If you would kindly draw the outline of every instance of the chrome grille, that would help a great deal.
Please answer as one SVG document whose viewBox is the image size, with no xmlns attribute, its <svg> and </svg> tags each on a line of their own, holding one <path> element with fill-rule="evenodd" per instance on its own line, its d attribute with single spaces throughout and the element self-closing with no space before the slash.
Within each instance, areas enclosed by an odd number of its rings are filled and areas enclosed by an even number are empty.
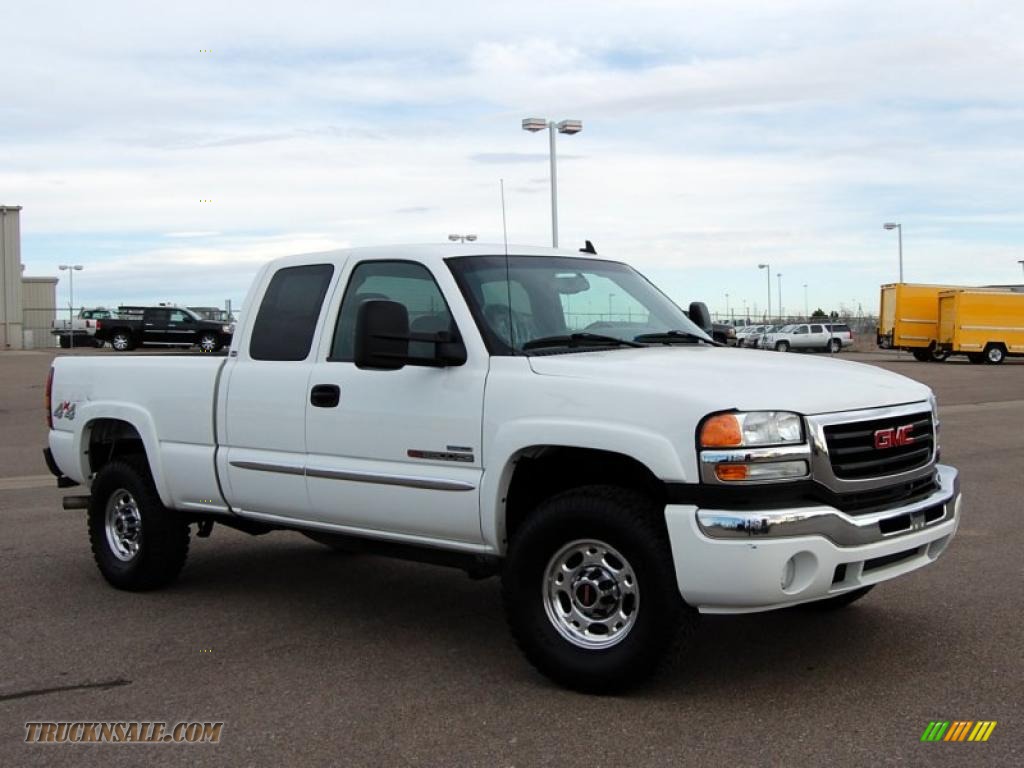
<svg viewBox="0 0 1024 768">
<path fill-rule="evenodd" d="M 931 413 L 926 411 L 902 416 L 890 416 L 873 420 L 842 423 L 824 426 L 824 432 L 831 468 L 836 478 L 851 480 L 898 474 L 924 466 L 931 460 L 934 446 L 934 428 Z M 912 443 L 876 449 L 875 436 L 878 431 L 907 426 L 911 427 Z"/>
</svg>

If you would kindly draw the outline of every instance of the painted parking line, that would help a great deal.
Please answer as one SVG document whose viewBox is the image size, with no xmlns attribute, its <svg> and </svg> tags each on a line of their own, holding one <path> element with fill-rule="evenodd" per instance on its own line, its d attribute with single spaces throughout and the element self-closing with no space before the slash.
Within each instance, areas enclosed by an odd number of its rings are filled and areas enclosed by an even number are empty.
<svg viewBox="0 0 1024 768">
<path fill-rule="evenodd" d="M 48 487 L 56 488 L 56 479 L 53 475 L 47 474 L 45 475 L 38 475 L 14 477 L 0 478 L 0 492 L 6 491 L 30 489 Z"/>
</svg>

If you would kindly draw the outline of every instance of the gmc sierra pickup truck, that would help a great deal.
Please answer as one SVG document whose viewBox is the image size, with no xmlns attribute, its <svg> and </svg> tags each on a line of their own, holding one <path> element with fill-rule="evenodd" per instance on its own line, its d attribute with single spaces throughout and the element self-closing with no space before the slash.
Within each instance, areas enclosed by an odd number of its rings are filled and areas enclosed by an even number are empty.
<svg viewBox="0 0 1024 768">
<path fill-rule="evenodd" d="M 839 608 L 865 595 L 875 585 L 929 565 L 943 553 L 958 527 L 961 503 L 957 470 L 939 463 L 936 400 L 927 386 L 860 363 L 721 348 L 709 338 L 707 308 L 696 302 L 684 312 L 631 267 L 590 253 L 474 244 L 349 249 L 271 261 L 256 277 L 227 357 L 69 357 L 56 359 L 47 386 L 49 433 L 47 460 L 61 487 L 86 486 L 89 493 L 65 497 L 65 508 L 86 510 L 92 550 L 102 576 L 120 590 L 149 590 L 172 583 L 185 563 L 192 527 L 203 537 L 218 523 L 253 534 L 292 529 L 338 549 L 375 552 L 464 568 L 473 577 L 500 575 L 504 609 L 512 634 L 531 663 L 563 685 L 587 691 L 621 690 L 646 678 L 677 641 L 685 641 L 701 613 L 745 614 L 802 604 Z"/>
</svg>

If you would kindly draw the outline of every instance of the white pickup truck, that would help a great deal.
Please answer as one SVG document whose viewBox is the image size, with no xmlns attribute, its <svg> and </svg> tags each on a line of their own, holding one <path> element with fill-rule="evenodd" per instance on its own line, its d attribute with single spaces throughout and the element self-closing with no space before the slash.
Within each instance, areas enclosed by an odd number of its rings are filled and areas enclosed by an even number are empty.
<svg viewBox="0 0 1024 768">
<path fill-rule="evenodd" d="M 957 530 L 961 503 L 957 470 L 938 464 L 938 417 L 932 391 L 919 383 L 865 364 L 724 348 L 709 339 L 706 307 L 693 303 L 686 314 L 631 267 L 592 254 L 531 248 L 454 244 L 345 250 L 284 258 L 266 265 L 255 278 L 228 356 L 68 357 L 56 359 L 48 382 L 49 464 L 60 486 L 87 485 L 90 494 L 65 497 L 65 508 L 87 509 L 92 549 L 102 575 L 115 587 L 131 590 L 160 588 L 176 578 L 186 559 L 192 525 L 202 537 L 217 523 L 252 533 L 293 529 L 329 545 L 460 566 L 476 577 L 500 574 L 510 630 L 530 662 L 557 682 L 586 691 L 619 690 L 643 680 L 703 613 L 746 613 L 806 604 L 845 606 L 878 584 L 928 565 L 940 556 Z"/>
</svg>

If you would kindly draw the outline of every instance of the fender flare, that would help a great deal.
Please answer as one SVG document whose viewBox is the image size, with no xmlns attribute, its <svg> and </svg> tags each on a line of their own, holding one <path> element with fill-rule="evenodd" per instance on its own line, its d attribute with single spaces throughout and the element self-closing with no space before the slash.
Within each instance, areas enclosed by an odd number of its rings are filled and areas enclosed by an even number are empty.
<svg viewBox="0 0 1024 768">
<path fill-rule="evenodd" d="M 92 402 L 79 404 L 79 417 L 83 419 L 83 426 L 75 435 L 74 452 L 79 458 L 82 477 L 89 477 L 90 473 L 88 454 L 88 438 L 91 434 L 91 427 L 94 422 L 105 419 L 123 422 L 132 426 L 140 436 L 145 450 L 145 457 L 157 491 L 162 503 L 169 507 L 173 505 L 163 470 L 160 447 L 155 424 L 150 414 L 140 406 L 122 403 Z"/>
<path fill-rule="evenodd" d="M 480 487 L 481 532 L 484 542 L 500 553 L 505 550 L 505 505 L 508 490 L 518 458 L 532 450 L 549 447 L 599 450 L 626 456 L 644 465 L 654 477 L 669 482 L 692 482 L 685 469 L 676 446 L 663 434 L 624 425 L 569 419 L 527 419 L 503 425 L 494 437 L 484 445 L 485 470 Z M 571 436 L 571 440 L 555 436 Z"/>
</svg>

